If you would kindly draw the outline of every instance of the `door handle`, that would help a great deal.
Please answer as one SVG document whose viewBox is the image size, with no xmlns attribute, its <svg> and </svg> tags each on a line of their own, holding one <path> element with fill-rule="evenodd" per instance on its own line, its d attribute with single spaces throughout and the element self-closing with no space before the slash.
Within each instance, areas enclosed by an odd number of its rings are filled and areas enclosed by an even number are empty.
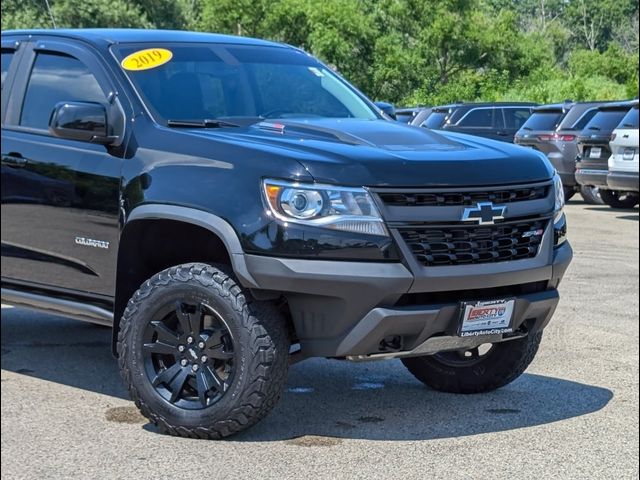
<svg viewBox="0 0 640 480">
<path fill-rule="evenodd" d="M 28 164 L 28 160 L 18 153 L 12 153 L 6 154 L 2 154 L 1 161 L 2 165 L 6 165 L 13 168 L 23 168 Z"/>
<path fill-rule="evenodd" d="M 505 131 L 499 131 L 498 130 L 497 135 L 502 136 L 508 136 L 509 134 L 509 132 Z"/>
</svg>

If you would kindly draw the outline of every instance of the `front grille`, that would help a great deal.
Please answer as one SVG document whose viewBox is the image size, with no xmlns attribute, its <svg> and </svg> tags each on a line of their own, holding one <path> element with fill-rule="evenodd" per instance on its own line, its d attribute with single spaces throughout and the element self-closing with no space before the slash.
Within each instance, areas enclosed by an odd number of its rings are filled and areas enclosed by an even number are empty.
<svg viewBox="0 0 640 480">
<path fill-rule="evenodd" d="M 535 200 L 545 198 L 548 193 L 549 185 L 535 186 L 486 191 L 444 192 L 379 192 L 378 194 L 381 200 L 388 206 L 469 206 L 474 205 L 480 202 L 490 202 L 498 204 Z"/>
<path fill-rule="evenodd" d="M 504 223 L 486 226 L 475 225 L 399 227 L 399 232 L 417 260 L 424 266 L 445 266 L 490 263 L 532 258 L 536 256 L 548 221 L 547 219 L 536 219 L 523 221 Z"/>
</svg>

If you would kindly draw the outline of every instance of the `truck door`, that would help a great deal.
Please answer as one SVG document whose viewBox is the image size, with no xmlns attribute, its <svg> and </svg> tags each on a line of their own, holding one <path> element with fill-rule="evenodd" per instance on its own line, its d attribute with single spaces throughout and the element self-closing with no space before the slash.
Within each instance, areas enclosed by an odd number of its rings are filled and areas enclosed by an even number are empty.
<svg viewBox="0 0 640 480">
<path fill-rule="evenodd" d="M 2 268 L 3 283 L 25 284 L 31 286 L 108 296 L 114 295 L 119 227 L 119 190 L 122 155 L 103 145 L 54 137 L 48 130 L 49 120 L 55 105 L 60 102 L 77 101 L 96 102 L 113 107 L 115 90 L 104 66 L 93 51 L 79 43 L 42 37 L 27 44 L 15 77 L 2 128 L 2 200 L 1 204 Z"/>
</svg>

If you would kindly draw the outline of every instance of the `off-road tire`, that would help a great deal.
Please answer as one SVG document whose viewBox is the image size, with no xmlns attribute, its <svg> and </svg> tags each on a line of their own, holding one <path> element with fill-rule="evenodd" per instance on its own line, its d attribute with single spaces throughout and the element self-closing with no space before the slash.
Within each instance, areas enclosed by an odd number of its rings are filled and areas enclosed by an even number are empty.
<svg viewBox="0 0 640 480">
<path fill-rule="evenodd" d="M 586 186 L 580 186 L 580 193 L 585 203 L 592 205 L 603 205 L 604 203 L 600 195 L 602 190 L 598 189 L 594 187 Z"/>
<path fill-rule="evenodd" d="M 403 363 L 416 378 L 431 388 L 442 392 L 468 394 L 488 392 L 504 386 L 512 382 L 522 374 L 533 360 L 540 344 L 542 331 L 520 339 L 494 344 L 485 357 L 476 362 L 469 365 L 452 366 L 448 363 L 443 363 L 437 355 L 414 357 L 402 359 Z"/>
<path fill-rule="evenodd" d="M 637 205 L 640 198 L 638 194 L 628 194 L 624 192 L 621 192 L 609 190 L 601 190 L 600 194 L 604 203 L 609 206 L 613 208 L 622 209 L 633 209 Z"/>
<path fill-rule="evenodd" d="M 286 381 L 288 365 L 289 342 L 285 319 L 272 304 L 254 301 L 248 292 L 244 291 L 229 273 L 208 264 L 192 263 L 166 269 L 145 282 L 130 300 L 120 322 L 117 347 L 120 372 L 133 400 L 144 416 L 162 432 L 181 437 L 219 439 L 243 431 L 261 420 L 277 403 Z M 234 347 L 238 353 L 238 366 L 229 388 L 219 401 L 200 410 L 189 410 L 172 405 L 156 391 L 143 366 L 141 333 L 161 304 L 183 295 L 207 302 L 221 312 L 234 335 Z"/>
</svg>

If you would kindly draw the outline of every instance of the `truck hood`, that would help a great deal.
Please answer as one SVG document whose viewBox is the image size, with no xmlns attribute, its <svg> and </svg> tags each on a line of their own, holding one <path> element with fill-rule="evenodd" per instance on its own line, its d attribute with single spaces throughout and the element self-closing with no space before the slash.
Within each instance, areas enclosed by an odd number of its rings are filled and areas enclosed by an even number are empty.
<svg viewBox="0 0 640 480">
<path fill-rule="evenodd" d="M 544 155 L 529 149 L 501 142 L 450 132 L 436 132 L 391 121 L 379 120 L 336 119 L 288 120 L 266 121 L 244 128 L 201 131 L 202 135 L 213 135 L 242 143 L 246 148 L 251 146 L 297 160 L 317 182 L 337 184 L 379 187 L 472 186 L 513 184 L 549 180 L 554 170 Z"/>
</svg>

